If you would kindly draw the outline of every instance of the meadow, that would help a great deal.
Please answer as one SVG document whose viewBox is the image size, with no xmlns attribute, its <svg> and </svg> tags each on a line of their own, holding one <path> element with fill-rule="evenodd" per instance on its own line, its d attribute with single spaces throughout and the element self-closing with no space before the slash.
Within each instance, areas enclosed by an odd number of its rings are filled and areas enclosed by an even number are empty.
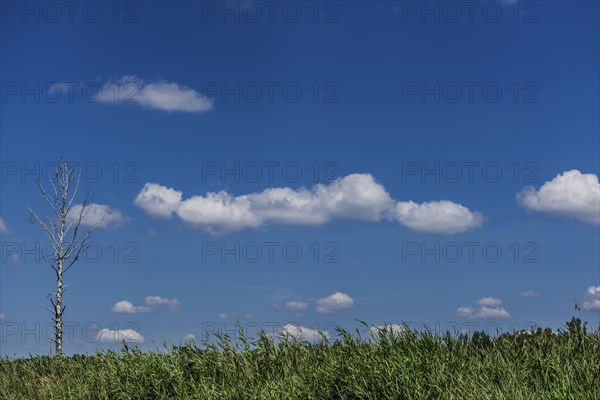
<svg viewBox="0 0 600 400">
<path fill-rule="evenodd" d="M 249 339 L 242 330 L 234 339 L 220 334 L 217 340 L 198 348 L 194 342 L 180 345 L 166 345 L 164 350 L 145 352 L 125 344 L 120 351 L 107 351 L 69 357 L 40 356 L 18 359 L 5 357 L 0 360 L 0 399 L 19 399 L 268 399 L 508 399 L 571 399 L 575 400 L 600 399 L 600 331 L 586 329 L 579 319 L 574 318 L 557 332 L 539 328 L 534 332 L 517 332 L 492 337 L 479 331 L 471 335 L 442 335 L 405 329 L 400 333 L 381 329 L 376 336 L 366 337 L 338 328 L 336 338 L 311 343 L 290 337 L 274 339 L 264 333 Z"/>
</svg>

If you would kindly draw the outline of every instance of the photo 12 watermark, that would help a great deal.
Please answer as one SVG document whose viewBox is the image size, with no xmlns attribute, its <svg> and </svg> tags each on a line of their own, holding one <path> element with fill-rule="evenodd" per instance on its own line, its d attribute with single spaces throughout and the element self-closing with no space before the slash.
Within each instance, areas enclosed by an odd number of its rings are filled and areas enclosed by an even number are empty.
<svg viewBox="0 0 600 400">
<path fill-rule="evenodd" d="M 538 243 L 533 241 L 504 243 L 493 241 L 482 242 L 478 241 L 436 241 L 428 242 L 406 241 L 401 243 L 401 253 L 400 257 L 402 264 L 411 263 L 423 263 L 448 264 L 464 263 L 473 264 L 478 263 L 495 264 L 501 262 L 506 262 L 518 264 L 535 264 L 540 263 L 540 247 Z"/>
<path fill-rule="evenodd" d="M 501 1 L 419 1 L 396 0 L 383 3 L 390 6 L 393 13 L 399 16 L 398 20 L 402 23 L 441 24 L 498 24 L 504 22 L 510 22 L 516 24 L 536 24 L 540 22 L 540 16 L 541 2 L 508 0 Z"/>
<path fill-rule="evenodd" d="M 79 23 L 94 24 L 103 23 L 126 24 L 138 24 L 142 1 L 136 1 L 33 1 L 29 0 L 11 1 L 0 1 L 0 21 L 4 24 L 72 24 Z"/>
<path fill-rule="evenodd" d="M 540 103 L 540 86 L 537 82 L 529 81 L 517 81 L 509 82 L 487 81 L 402 81 L 401 86 L 401 104 L 473 104 L 477 103 L 492 104 L 511 102 L 517 104 L 535 104 Z"/>
<path fill-rule="evenodd" d="M 121 161 L 103 162 L 92 161 L 88 162 L 65 162 L 69 167 L 77 170 L 76 178 L 79 177 L 81 182 L 91 184 L 103 181 L 118 184 L 137 184 L 140 182 L 139 177 L 140 168 L 139 163 L 132 161 Z M 38 180 L 45 180 L 54 175 L 58 166 L 58 162 L 54 161 L 49 162 L 29 161 L 2 161 L 0 164 L 0 182 L 3 184 L 17 182 L 25 184 L 28 183 L 34 183 Z"/>
<path fill-rule="evenodd" d="M 135 264 L 140 263 L 140 247 L 138 243 L 134 241 L 128 241 L 122 242 L 116 241 L 108 243 L 102 244 L 98 242 L 87 241 L 83 244 L 81 252 L 72 252 L 69 257 L 63 260 L 63 265 L 69 265 L 77 259 L 87 263 Z M 17 266 L 30 264 L 49 263 L 54 263 L 55 250 L 51 242 L 2 241 L 0 244 L 0 259 L 2 264 Z M 73 247 L 77 248 L 81 243 L 74 243 Z"/>
<path fill-rule="evenodd" d="M 340 10 L 342 2 L 336 1 L 268 1 L 200 1 L 201 10 L 200 21 L 204 24 L 212 23 L 229 24 L 297 24 L 302 23 L 325 24 L 336 24 L 340 22 Z"/>
<path fill-rule="evenodd" d="M 255 264 L 259 263 L 276 264 L 296 264 L 302 262 L 320 264 L 335 264 L 340 263 L 340 248 L 337 242 L 332 241 L 304 243 L 293 241 L 264 241 L 260 242 L 252 241 L 245 242 L 237 241 L 230 242 L 220 241 L 209 241 L 201 243 L 201 260 L 203 264 Z"/>
<path fill-rule="evenodd" d="M 532 161 L 522 161 L 506 162 L 469 160 L 471 161 L 448 161 L 444 162 L 412 161 L 402 162 L 400 166 L 401 182 L 406 183 L 412 182 L 427 183 L 448 183 L 452 184 L 459 183 L 481 183 L 494 184 L 503 181 L 508 181 L 514 183 L 535 184 L 539 182 L 538 174 L 540 170 L 539 163 Z"/>
<path fill-rule="evenodd" d="M 220 183 L 258 183 L 262 182 L 269 183 L 298 183 L 304 178 L 308 178 L 315 184 L 321 183 L 328 184 L 339 178 L 340 168 L 338 163 L 331 161 L 317 161 L 309 163 L 294 161 L 248 161 L 244 162 L 238 161 L 231 162 L 219 161 L 205 161 L 200 164 L 201 180 L 202 183 L 212 182 L 216 181 Z"/>
<path fill-rule="evenodd" d="M 123 323 L 115 322 L 103 325 L 97 322 L 63 321 L 63 343 L 68 343 L 72 344 L 82 342 L 95 344 L 104 343 L 122 344 L 122 341 L 129 342 L 143 342 L 143 338 L 139 333 L 139 326 L 133 322 L 127 322 Z M 10 319 L 0 321 L 0 343 L 4 344 L 13 343 L 27 344 L 54 343 L 55 335 L 55 326 L 54 322 L 48 323 L 15 321 Z"/>
</svg>

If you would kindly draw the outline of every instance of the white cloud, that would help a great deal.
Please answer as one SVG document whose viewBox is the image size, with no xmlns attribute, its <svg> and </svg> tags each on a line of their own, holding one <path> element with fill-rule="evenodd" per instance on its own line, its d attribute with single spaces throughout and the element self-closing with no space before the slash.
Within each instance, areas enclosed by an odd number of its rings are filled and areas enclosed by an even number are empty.
<svg viewBox="0 0 600 400">
<path fill-rule="evenodd" d="M 286 324 L 279 333 L 282 336 L 290 336 L 301 341 L 316 342 L 320 341 L 324 335 L 328 340 L 329 336 L 329 333 L 324 331 L 320 331 L 301 326 L 297 326 L 292 324 Z"/>
<path fill-rule="evenodd" d="M 545 183 L 539 190 L 529 187 L 518 193 L 516 197 L 519 204 L 526 208 L 537 211 L 545 212 L 564 217 L 575 218 L 584 222 L 596 225 L 600 225 L 600 187 L 598 176 L 594 174 L 583 174 L 578 170 L 570 170 L 558 175 L 551 181 Z"/>
<path fill-rule="evenodd" d="M 181 304 L 180 303 L 178 299 L 174 298 L 171 299 L 167 298 L 163 298 L 159 296 L 147 296 L 145 299 L 146 304 L 149 305 L 167 305 L 170 309 L 175 310 L 179 308 Z"/>
<path fill-rule="evenodd" d="M 228 314 L 224 313 L 220 313 L 219 316 L 220 319 L 228 319 L 230 318 Z"/>
<path fill-rule="evenodd" d="M 186 334 L 183 338 L 183 340 L 187 342 L 193 341 L 197 338 L 196 337 L 195 335 L 190 333 L 191 334 Z"/>
<path fill-rule="evenodd" d="M 274 304 L 273 306 L 276 310 L 285 311 L 303 311 L 307 309 L 309 305 L 309 304 L 305 302 L 295 301 L 289 301 L 284 304 Z"/>
<path fill-rule="evenodd" d="M 501 299 L 492 297 L 486 297 L 482 298 L 477 301 L 477 304 L 485 306 L 497 306 L 502 304 L 502 303 Z"/>
<path fill-rule="evenodd" d="M 8 318 L 8 316 L 6 314 L 2 313 L 0 313 L 0 321 L 5 320 L 9 319 Z"/>
<path fill-rule="evenodd" d="M 143 336 L 139 333 L 133 329 L 115 330 L 104 328 L 98 332 L 96 337 L 96 341 L 103 342 L 118 343 L 123 341 L 127 342 L 138 343 L 143 343 L 145 340 Z"/>
<path fill-rule="evenodd" d="M 112 311 L 116 313 L 121 313 L 134 314 L 139 313 L 150 312 L 153 310 L 149 307 L 145 306 L 135 306 L 130 302 L 126 300 L 123 300 L 118 302 L 113 306 Z"/>
<path fill-rule="evenodd" d="M 369 328 L 369 335 L 375 339 L 379 339 L 382 335 L 383 332 L 387 332 L 389 334 L 393 336 L 398 336 L 404 333 L 406 330 L 404 326 L 397 324 L 393 324 L 389 325 L 385 325 L 375 326 Z"/>
<path fill-rule="evenodd" d="M 538 297 L 539 295 L 538 293 L 531 289 L 527 289 L 529 290 L 523 291 L 519 294 L 524 297 Z"/>
<path fill-rule="evenodd" d="M 303 188 L 296 190 L 288 188 L 281 188 L 267 189 L 260 193 L 248 195 L 254 211 L 264 219 L 280 223 L 301 224 L 322 224 L 336 217 L 376 222 L 381 220 L 383 213 L 393 205 L 393 201 L 383 186 L 379 183 L 369 174 L 352 174 L 335 181 L 328 185 L 317 184 L 310 190 Z"/>
<path fill-rule="evenodd" d="M 84 226 L 92 227 L 98 225 L 99 228 L 115 228 L 121 225 L 125 220 L 124 216 L 119 210 L 106 205 L 92 203 L 87 205 L 83 212 L 84 215 L 80 223 Z M 77 221 L 82 211 L 83 204 L 76 204 L 71 210 L 68 216 L 69 222 Z"/>
<path fill-rule="evenodd" d="M 340 310 L 351 308 L 354 304 L 354 300 L 348 295 L 340 292 L 335 293 L 326 297 L 318 299 L 316 303 L 318 313 L 331 313 Z"/>
<path fill-rule="evenodd" d="M 181 219 L 214 235 L 229 233 L 247 228 L 256 228 L 262 224 L 261 219 L 250 209 L 251 205 L 245 196 L 234 197 L 224 192 L 208 193 L 206 197 L 200 196 L 193 196 L 192 198 L 182 201 L 176 212 Z"/>
<path fill-rule="evenodd" d="M 447 200 L 427 202 L 420 204 L 411 201 L 398 203 L 392 213 L 392 217 L 402 224 L 417 231 L 431 233 L 448 235 L 462 232 L 479 227 L 483 224 L 483 216 L 478 212 L 473 212 L 461 205 Z"/>
<path fill-rule="evenodd" d="M 594 286 L 588 287 L 587 292 L 589 295 L 596 296 L 600 296 L 600 285 L 598 286 Z"/>
<path fill-rule="evenodd" d="M 335 181 L 328 185 L 318 184 L 309 189 L 275 188 L 268 188 L 260 192 L 237 196 L 224 192 L 210 192 L 203 196 L 194 196 L 182 201 L 182 193 L 173 189 L 153 183 L 147 183 L 133 202 L 153 217 L 169 217 L 175 212 L 180 219 L 213 235 L 218 235 L 250 228 L 257 228 L 267 223 L 274 223 L 304 225 L 318 225 L 326 223 L 335 218 L 342 218 L 374 222 L 380 221 L 384 218 L 393 219 L 410 228 L 418 231 L 448 234 L 456 233 L 475 228 L 482 224 L 484 218 L 477 212 L 472 212 L 464 206 L 445 200 L 437 202 L 424 203 L 420 205 L 412 202 L 394 202 L 386 191 L 384 187 L 369 174 L 352 174 Z"/>
<path fill-rule="evenodd" d="M 592 299 L 590 300 L 585 300 L 583 303 L 583 309 L 586 310 L 600 310 L 600 299 Z"/>
<path fill-rule="evenodd" d="M 457 309 L 457 315 L 463 317 L 470 317 L 474 315 L 475 314 L 475 310 L 471 307 L 461 307 Z"/>
<path fill-rule="evenodd" d="M 583 302 L 582 306 L 584 310 L 593 311 L 600 310 L 600 285 L 598 286 L 594 286 L 588 287 L 586 293 L 586 297 Z"/>
<path fill-rule="evenodd" d="M 171 217 L 172 213 L 176 210 L 180 203 L 182 198 L 182 192 L 154 183 L 146 183 L 143 188 L 138 194 L 133 202 L 151 216 L 158 218 L 166 218 Z"/>
<path fill-rule="evenodd" d="M 491 297 L 485 297 L 478 300 L 477 303 L 480 307 L 476 308 L 470 307 L 461 307 L 457 309 L 456 313 L 458 316 L 471 319 L 478 318 L 484 319 L 489 318 L 510 318 L 511 316 L 505 308 L 501 306 L 502 302 L 500 299 Z"/>
<path fill-rule="evenodd" d="M 183 85 L 176 83 L 162 80 L 154 82 L 146 82 L 134 76 L 125 76 L 116 81 L 108 81 L 103 85 L 99 100 L 106 103 L 126 103 L 138 104 L 147 108 L 161 110 L 171 112 L 175 111 L 196 113 L 209 111 L 213 109 L 213 100 L 208 98 L 195 90 Z"/>
<path fill-rule="evenodd" d="M 10 230 L 2 217 L 0 217 L 0 233 L 4 233 L 5 234 L 10 233 Z"/>
<path fill-rule="evenodd" d="M 479 308 L 476 314 L 476 317 L 483 318 L 510 318 L 511 316 L 503 307 L 497 306 L 493 306 L 489 307 L 487 306 L 483 306 Z"/>
</svg>

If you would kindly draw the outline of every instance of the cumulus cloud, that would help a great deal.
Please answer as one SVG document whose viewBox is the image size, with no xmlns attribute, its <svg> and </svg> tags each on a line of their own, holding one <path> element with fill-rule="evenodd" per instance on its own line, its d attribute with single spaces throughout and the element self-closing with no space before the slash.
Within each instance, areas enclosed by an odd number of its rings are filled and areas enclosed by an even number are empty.
<svg viewBox="0 0 600 400">
<path fill-rule="evenodd" d="M 472 212 L 464 206 L 445 200 L 437 202 L 424 203 L 420 205 L 413 202 L 395 202 L 386 191 L 384 187 L 369 174 L 352 174 L 328 184 L 318 184 L 309 189 L 305 188 L 294 189 L 286 187 L 280 188 L 268 188 L 258 193 L 235 196 L 223 191 L 219 192 L 210 192 L 203 196 L 193 196 L 182 201 L 182 192 L 154 183 L 147 183 L 137 196 L 134 203 L 153 217 L 169 217 L 175 213 L 180 219 L 213 235 L 218 235 L 251 228 L 257 228 L 269 223 L 304 225 L 320 225 L 337 218 L 341 218 L 377 222 L 385 218 L 398 221 L 402 225 L 423 232 L 446 234 L 456 233 L 475 228 L 482 224 L 483 218 L 478 212 Z"/>
<path fill-rule="evenodd" d="M 182 192 L 154 183 L 146 183 L 143 188 L 138 194 L 134 200 L 134 204 L 141 208 L 150 215 L 157 218 L 169 218 L 178 207 L 182 198 Z"/>
<path fill-rule="evenodd" d="M 329 337 L 329 333 L 325 331 L 320 331 L 301 326 L 297 326 L 292 324 L 286 324 L 278 334 L 283 337 L 289 336 L 296 339 L 303 341 L 313 342 L 317 342 L 321 340 L 324 336 L 327 340 Z"/>
<path fill-rule="evenodd" d="M 220 319 L 228 319 L 230 318 L 228 314 L 224 313 L 220 313 L 219 316 Z"/>
<path fill-rule="evenodd" d="M 175 310 L 180 307 L 180 303 L 178 299 L 174 298 L 170 299 L 157 296 L 147 296 L 145 299 L 145 305 L 138 306 L 134 306 L 131 302 L 127 300 L 123 300 L 118 302 L 113 306 L 112 311 L 116 313 L 123 313 L 134 314 L 139 313 L 150 312 L 154 311 L 154 308 L 149 306 L 167 305 L 171 310 Z"/>
<path fill-rule="evenodd" d="M 10 233 L 10 230 L 5 222 L 1 216 L 0 218 L 0 233 Z"/>
<path fill-rule="evenodd" d="M 407 331 L 404 326 L 397 324 L 392 324 L 390 325 L 386 325 L 374 326 L 369 329 L 369 335 L 375 339 L 380 339 L 384 332 L 393 336 L 398 336 Z"/>
<path fill-rule="evenodd" d="M 331 313 L 340 310 L 351 308 L 354 304 L 354 300 L 348 295 L 340 292 L 337 292 L 333 294 L 323 298 L 318 299 L 316 303 L 318 313 Z"/>
<path fill-rule="evenodd" d="M 150 312 L 153 310 L 147 306 L 135 306 L 130 302 L 126 300 L 123 300 L 118 302 L 113 306 L 112 311 L 116 313 L 122 313 L 133 314 L 146 312 Z"/>
<path fill-rule="evenodd" d="M 8 316 L 6 314 L 2 313 L 0 313 L 0 321 L 5 320 L 9 319 L 8 318 Z"/>
<path fill-rule="evenodd" d="M 538 297 L 539 295 L 538 293 L 531 289 L 530 289 L 523 291 L 519 294 L 524 297 L 528 297 L 532 298 L 534 297 Z"/>
<path fill-rule="evenodd" d="M 186 334 L 183 338 L 184 341 L 188 342 L 195 341 L 196 337 L 195 335 L 190 333 L 191 334 Z"/>
<path fill-rule="evenodd" d="M 143 343 L 145 340 L 143 336 L 138 332 L 132 329 L 117 330 L 113 330 L 108 328 L 102 328 L 98 333 L 96 337 L 96 341 L 101 342 L 118 343 L 123 341 L 127 342 L 136 343 Z"/>
<path fill-rule="evenodd" d="M 477 304 L 485 306 L 494 306 L 501 305 L 502 303 L 501 299 L 496 298 L 492 297 L 486 297 L 479 299 L 477 302 Z"/>
<path fill-rule="evenodd" d="M 90 227 L 97 226 L 104 229 L 109 228 L 115 228 L 121 225 L 126 219 L 120 211 L 107 205 L 91 203 L 87 205 L 84 210 L 82 204 L 74 205 L 69 214 L 68 217 L 69 222 L 73 222 L 78 220 L 83 208 L 83 216 L 81 221 L 81 225 Z"/>
<path fill-rule="evenodd" d="M 181 304 L 180 305 L 180 301 L 176 298 L 163 298 L 159 296 L 147 296 L 145 299 L 146 304 L 149 305 L 167 305 L 170 309 L 175 310 L 179 308 Z"/>
<path fill-rule="evenodd" d="M 245 196 L 236 197 L 223 192 L 216 193 L 208 193 L 206 197 L 200 196 L 193 196 L 192 198 L 182 201 L 177 211 L 177 215 L 183 220 L 212 234 L 216 235 L 228 233 L 248 228 L 256 228 L 262 224 L 262 219 L 252 211 L 250 203 Z"/>
<path fill-rule="evenodd" d="M 195 90 L 180 84 L 163 80 L 152 82 L 146 82 L 134 76 L 125 76 L 118 80 L 106 82 L 103 86 L 98 99 L 102 102 L 107 103 L 137 104 L 143 107 L 171 112 L 183 112 L 198 113 L 212 110 L 214 101 L 208 98 Z"/>
<path fill-rule="evenodd" d="M 476 308 L 472 307 L 461 307 L 457 309 L 456 313 L 458 316 L 470 319 L 479 318 L 483 319 L 492 318 L 510 318 L 511 316 L 505 308 L 501 306 L 502 302 L 500 299 L 491 297 L 485 297 L 478 300 L 477 303 L 480 306 Z"/>
<path fill-rule="evenodd" d="M 600 296 L 600 285 L 598 286 L 592 286 L 587 289 L 587 294 L 594 296 Z"/>
<path fill-rule="evenodd" d="M 600 299 L 588 299 L 590 300 L 585 300 L 583 303 L 583 309 L 586 310 L 590 311 L 592 310 L 599 311 L 600 309 Z"/>
<path fill-rule="evenodd" d="M 416 231 L 446 235 L 458 233 L 479 227 L 483 224 L 483 216 L 478 212 L 473 212 L 461 205 L 447 200 L 427 202 L 420 204 L 411 201 L 405 202 L 398 202 L 392 214 L 395 219 L 402 224 Z"/>
<path fill-rule="evenodd" d="M 256 212 L 264 218 L 275 222 L 297 224 L 322 224 L 336 217 L 376 222 L 381 220 L 383 213 L 393 205 L 393 201 L 383 186 L 379 183 L 369 174 L 352 174 L 335 181 L 328 185 L 317 184 L 310 190 L 303 188 L 296 190 L 285 188 L 268 189 L 258 194 L 252 194 L 248 196 Z"/>
<path fill-rule="evenodd" d="M 539 190 L 529 186 L 515 196 L 519 204 L 528 209 L 541 212 L 545 212 L 563 217 L 574 218 L 590 224 L 600 225 L 600 187 L 598 176 L 590 173 L 584 174 L 574 169 L 558 175 L 551 181 L 544 183 Z"/>
<path fill-rule="evenodd" d="M 586 297 L 583 302 L 582 306 L 584 310 L 595 311 L 600 310 L 600 285 L 598 286 L 592 286 L 587 289 L 586 293 Z"/>
<path fill-rule="evenodd" d="M 274 304 L 273 306 L 276 310 L 283 311 L 303 311 L 309 308 L 309 304 L 305 302 L 295 301 L 289 301 L 284 304 Z"/>
</svg>

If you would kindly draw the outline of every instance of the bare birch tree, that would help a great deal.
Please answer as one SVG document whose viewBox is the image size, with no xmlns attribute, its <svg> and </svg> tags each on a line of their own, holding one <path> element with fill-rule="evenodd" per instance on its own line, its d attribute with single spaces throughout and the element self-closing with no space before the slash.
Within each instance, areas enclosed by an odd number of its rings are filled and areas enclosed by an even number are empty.
<svg viewBox="0 0 600 400">
<path fill-rule="evenodd" d="M 44 177 L 44 182 L 39 177 L 36 181 L 40 194 L 50 206 L 51 215 L 41 218 L 28 204 L 31 222 L 39 226 L 52 248 L 52 255 L 44 255 L 45 260 L 49 262 L 56 275 L 56 292 L 48 294 L 52 307 L 47 309 L 53 314 L 54 330 L 55 355 L 61 356 L 63 351 L 63 316 L 65 309 L 63 305 L 63 297 L 66 287 L 63 283 L 63 276 L 80 258 L 88 240 L 94 231 L 99 228 L 110 211 L 105 212 L 101 217 L 91 223 L 85 219 L 87 215 L 94 205 L 87 191 L 81 203 L 75 203 L 81 180 L 81 171 L 75 166 L 71 166 L 61 157 L 52 176 Z M 87 231 L 81 226 L 90 226 Z"/>
</svg>

